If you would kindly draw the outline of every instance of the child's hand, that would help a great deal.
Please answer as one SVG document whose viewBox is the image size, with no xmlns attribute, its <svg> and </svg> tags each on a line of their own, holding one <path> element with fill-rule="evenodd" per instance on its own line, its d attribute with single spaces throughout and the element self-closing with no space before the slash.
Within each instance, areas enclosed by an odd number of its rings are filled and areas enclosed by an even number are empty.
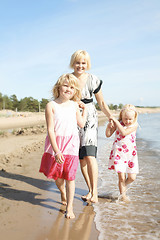
<svg viewBox="0 0 160 240">
<path fill-rule="evenodd" d="M 55 159 L 58 164 L 62 164 L 64 161 L 64 157 L 62 153 L 61 152 L 55 156 Z"/>
<path fill-rule="evenodd" d="M 80 108 L 85 109 L 86 107 L 86 105 L 81 101 L 79 101 L 78 104 Z"/>
</svg>

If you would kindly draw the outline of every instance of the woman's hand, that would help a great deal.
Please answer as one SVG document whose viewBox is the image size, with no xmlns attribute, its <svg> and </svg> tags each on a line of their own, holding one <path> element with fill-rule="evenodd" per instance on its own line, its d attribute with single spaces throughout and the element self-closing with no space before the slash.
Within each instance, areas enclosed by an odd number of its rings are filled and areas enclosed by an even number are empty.
<svg viewBox="0 0 160 240">
<path fill-rule="evenodd" d="M 111 116 L 110 115 L 109 121 L 112 122 L 116 122 L 117 120 L 115 117 Z"/>
<path fill-rule="evenodd" d="M 114 123 L 111 119 L 111 121 L 109 121 L 108 126 L 109 128 L 113 128 L 114 127 Z"/>
<path fill-rule="evenodd" d="M 109 122 L 109 126 L 110 128 L 114 128 L 115 125 L 114 120 L 115 118 L 112 116 L 110 116 Z"/>
</svg>

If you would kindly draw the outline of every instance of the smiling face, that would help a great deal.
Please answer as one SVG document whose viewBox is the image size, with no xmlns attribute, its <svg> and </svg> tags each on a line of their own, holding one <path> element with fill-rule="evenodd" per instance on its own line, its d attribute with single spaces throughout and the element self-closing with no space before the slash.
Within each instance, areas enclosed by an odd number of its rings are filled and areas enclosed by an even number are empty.
<svg viewBox="0 0 160 240">
<path fill-rule="evenodd" d="M 68 80 L 64 80 L 63 84 L 59 87 L 59 96 L 64 99 L 66 100 L 70 100 L 74 95 L 75 94 L 75 90 L 74 86 L 70 84 Z"/>
<path fill-rule="evenodd" d="M 126 110 L 128 111 L 123 111 L 122 114 L 122 122 L 123 122 L 125 126 L 129 126 L 135 122 L 135 112 L 132 110 Z"/>
<path fill-rule="evenodd" d="M 87 69 L 87 63 L 86 59 L 82 58 L 81 58 L 79 59 L 78 59 L 74 62 L 73 67 L 75 76 L 79 76 L 83 74 Z"/>
</svg>

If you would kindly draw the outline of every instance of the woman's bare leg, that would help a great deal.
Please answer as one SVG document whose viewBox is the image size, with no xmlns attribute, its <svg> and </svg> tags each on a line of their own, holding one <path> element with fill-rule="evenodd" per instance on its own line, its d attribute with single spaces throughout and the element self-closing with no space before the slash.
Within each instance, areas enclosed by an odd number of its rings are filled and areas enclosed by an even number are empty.
<svg viewBox="0 0 160 240">
<path fill-rule="evenodd" d="M 87 156 L 81 161 L 85 161 L 85 165 L 83 162 L 83 166 L 81 165 L 82 172 L 86 182 L 89 189 L 89 192 L 87 198 L 90 197 L 91 202 L 95 202 L 94 203 L 98 202 L 97 184 L 98 178 L 98 167 L 97 162 L 95 157 L 90 156 Z"/>
<path fill-rule="evenodd" d="M 57 186 L 60 191 L 61 195 L 61 201 L 63 205 L 67 205 L 66 195 L 65 180 L 60 178 L 56 179 L 58 180 L 55 180 Z"/>
<path fill-rule="evenodd" d="M 89 190 L 88 194 L 84 196 L 82 196 L 82 199 L 85 200 L 90 200 L 91 196 L 91 192 L 92 192 L 90 181 L 88 173 L 88 168 L 87 163 L 85 159 L 81 159 L 80 162 L 81 171 L 85 180 L 86 183 Z"/>
</svg>

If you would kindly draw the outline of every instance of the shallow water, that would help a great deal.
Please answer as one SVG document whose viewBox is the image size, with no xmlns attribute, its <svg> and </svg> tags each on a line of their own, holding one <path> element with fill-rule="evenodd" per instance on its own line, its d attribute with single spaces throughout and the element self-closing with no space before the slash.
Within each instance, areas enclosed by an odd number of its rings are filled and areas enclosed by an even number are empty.
<svg viewBox="0 0 160 240">
<path fill-rule="evenodd" d="M 94 205 L 94 209 L 96 213 L 95 221 L 97 229 L 100 231 L 99 240 L 126 240 L 130 239 L 137 240 L 160 239 L 160 176 L 159 172 L 160 166 L 160 123 L 160 114 L 145 114 L 139 116 L 139 121 L 140 127 L 137 132 L 137 145 L 140 171 L 135 182 L 131 184 L 127 192 L 130 199 L 130 203 L 124 203 L 120 201 L 116 201 L 119 195 L 117 174 L 113 171 L 108 170 L 108 166 L 109 156 L 114 136 L 108 139 L 105 136 L 105 132 L 106 124 L 99 127 L 99 138 L 98 155 L 99 177 L 98 187 L 99 199 L 99 203 Z"/>
</svg>

